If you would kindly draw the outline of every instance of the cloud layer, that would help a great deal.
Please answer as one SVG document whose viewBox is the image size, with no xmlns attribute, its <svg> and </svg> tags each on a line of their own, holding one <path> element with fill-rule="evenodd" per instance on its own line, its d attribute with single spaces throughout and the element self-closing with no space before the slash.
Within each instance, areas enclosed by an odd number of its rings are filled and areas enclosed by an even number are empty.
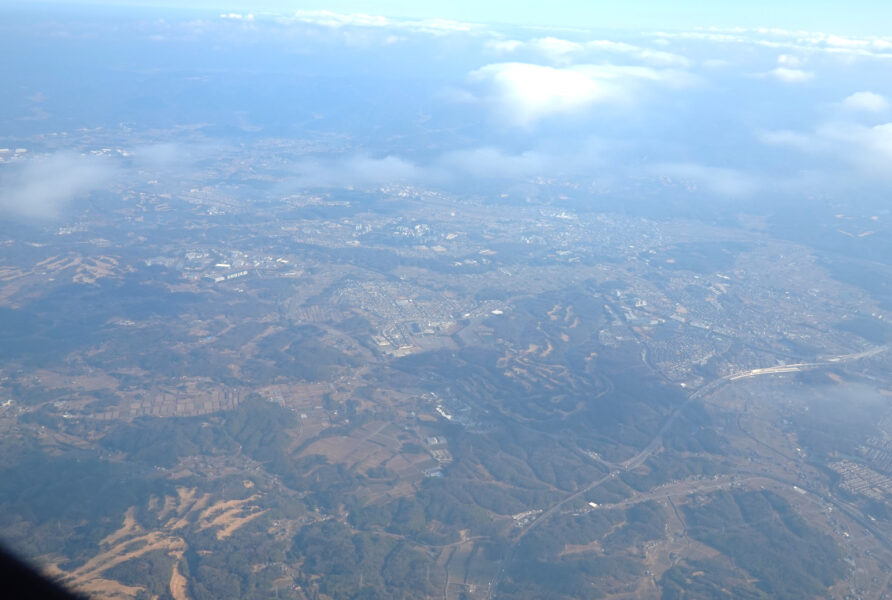
<svg viewBox="0 0 892 600">
<path fill-rule="evenodd" d="M 586 64 L 563 68 L 524 63 L 492 63 L 474 71 L 469 76 L 471 82 L 479 86 L 479 98 L 489 105 L 508 123 L 527 128 L 544 118 L 556 115 L 577 114 L 596 104 L 622 105 L 629 106 L 636 102 L 636 93 L 646 84 L 661 84 L 668 87 L 684 87 L 695 81 L 688 73 L 672 70 L 659 70 L 648 67 Z"/>
<path fill-rule="evenodd" d="M 524 51 L 542 56 L 556 64 L 567 64 L 571 62 L 586 61 L 599 57 L 610 56 L 621 56 L 634 61 L 661 67 L 687 68 L 691 63 L 686 57 L 673 53 L 651 49 L 628 43 L 601 39 L 578 42 L 555 37 L 547 36 L 525 42 L 517 40 L 493 40 L 485 44 L 488 50 L 500 53 L 512 53 Z"/>
<path fill-rule="evenodd" d="M 847 37 L 814 32 L 739 28 L 644 33 L 510 28 L 437 19 L 397 19 L 372 14 L 306 10 L 285 15 L 225 13 L 211 20 L 140 25 L 141 41 L 162 36 L 167 44 L 186 43 L 190 51 L 158 58 L 157 97 L 203 99 L 191 114 L 203 123 L 188 134 L 179 129 L 135 138 L 142 144 L 115 160 L 127 177 L 173 182 L 187 179 L 196 161 L 196 145 L 282 137 L 307 141 L 300 153 L 281 158 L 281 169 L 290 169 L 289 187 L 375 187 L 401 182 L 434 185 L 471 182 L 557 180 L 565 175 L 583 190 L 595 180 L 636 182 L 669 179 L 714 197 L 751 198 L 784 190 L 795 193 L 797 182 L 852 177 L 888 185 L 892 157 L 891 84 L 876 73 L 892 54 L 892 39 Z M 2 166 L 0 207 L 7 214 L 35 217 L 58 216 L 72 199 L 102 188 L 110 177 L 109 163 L 65 153 Z M 127 121 L 130 111 L 155 119 L 159 113 L 141 91 L 102 125 Z M 231 67 L 243 82 L 251 79 L 251 94 L 244 94 L 224 74 Z M 46 81 L 48 110 L 67 91 Z M 48 142 L 63 145 L 69 138 L 58 137 Z"/>
<path fill-rule="evenodd" d="M 499 63 L 485 66 L 471 73 L 471 81 L 483 84 L 486 99 L 496 105 L 496 109 L 515 125 L 527 126 L 547 116 L 563 113 L 572 113 L 598 102 L 621 102 L 625 95 L 623 87 L 615 82 L 580 69 L 563 69 L 524 63 Z"/>
<path fill-rule="evenodd" d="M 778 80 L 787 83 L 802 83 L 810 81 L 814 78 L 814 74 L 804 70 L 785 67 L 777 67 L 769 72 L 769 75 Z"/>
<path fill-rule="evenodd" d="M 374 28 L 385 28 L 410 31 L 438 35 L 453 33 L 465 33 L 478 29 L 477 25 L 446 19 L 397 19 L 362 13 L 339 13 L 327 10 L 298 10 L 293 14 L 280 20 L 287 22 L 294 22 L 336 29 L 347 27 Z"/>
<path fill-rule="evenodd" d="M 0 211 L 16 217 L 32 219 L 57 219 L 72 200 L 99 189 L 111 181 L 117 170 L 106 161 L 95 157 L 89 157 L 67 152 L 61 152 L 49 156 L 30 158 L 18 164 L 8 165 L 0 173 Z"/>
<path fill-rule="evenodd" d="M 880 113 L 885 111 L 889 108 L 889 104 L 887 100 L 884 96 L 868 91 L 861 91 L 852 94 L 843 100 L 842 106 L 848 109 L 856 111 L 862 111 L 870 113 Z"/>
</svg>

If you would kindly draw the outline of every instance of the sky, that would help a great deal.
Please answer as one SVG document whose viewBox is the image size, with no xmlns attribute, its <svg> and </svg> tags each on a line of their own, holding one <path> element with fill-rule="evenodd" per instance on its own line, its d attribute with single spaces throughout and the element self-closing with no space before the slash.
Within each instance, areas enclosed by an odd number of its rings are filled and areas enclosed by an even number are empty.
<svg viewBox="0 0 892 600">
<path fill-rule="evenodd" d="M 397 182 L 455 190 L 522 189 L 524 194 L 544 194 L 541 182 L 558 182 L 566 188 L 558 195 L 610 199 L 618 206 L 647 197 L 649 211 L 672 205 L 721 212 L 816 205 L 838 213 L 861 201 L 866 218 L 887 219 L 892 167 L 892 34 L 847 33 L 845 15 L 867 21 L 858 4 L 784 3 L 783 13 L 754 1 L 726 13 L 696 11 L 693 3 L 672 3 L 675 28 L 650 25 L 671 11 L 656 2 L 618 3 L 624 10 L 601 17 L 596 3 L 553 2 L 545 16 L 522 7 L 500 12 L 498 4 L 333 3 L 320 10 L 309 4 L 198 11 L 168 8 L 110 11 L 105 7 L 56 9 L 34 3 L 0 8 L 0 53 L 17 59 L 0 63 L 0 148 L 23 146 L 31 151 L 0 163 L 0 211 L 26 218 L 63 218 L 79 198 L 149 169 L 158 172 L 214 160 L 219 149 L 297 139 L 308 151 L 280 159 L 275 171 L 282 184 L 265 192 L 272 196 L 304 188 L 378 187 Z M 553 28 L 491 24 L 501 14 L 523 22 L 548 18 L 565 26 Z M 739 25 L 771 19 L 798 23 L 796 28 Z M 117 155 L 96 156 L 94 130 Z M 704 28 L 713 13 L 733 24 Z M 65 194 L 45 182 L 68 181 Z M 870 13 L 877 23 L 887 8 Z M 807 20 L 820 20 L 820 28 L 807 27 Z"/>
<path fill-rule="evenodd" d="M 600 0 L 552 0 L 546 3 L 534 2 L 455 0 L 448 2 L 422 2 L 407 0 L 330 0 L 324 1 L 264 0 L 80 0 L 53 0 L 72 5 L 89 3 L 113 6 L 158 6 L 255 12 L 291 12 L 299 10 L 329 10 L 334 12 L 375 14 L 394 17 L 441 18 L 488 23 L 577 28 L 631 28 L 682 29 L 696 27 L 768 27 L 824 31 L 853 35 L 882 35 L 888 32 L 887 24 L 892 22 L 892 3 L 876 0 L 854 0 L 843 2 L 832 0 L 630 0 L 620 2 Z"/>
</svg>

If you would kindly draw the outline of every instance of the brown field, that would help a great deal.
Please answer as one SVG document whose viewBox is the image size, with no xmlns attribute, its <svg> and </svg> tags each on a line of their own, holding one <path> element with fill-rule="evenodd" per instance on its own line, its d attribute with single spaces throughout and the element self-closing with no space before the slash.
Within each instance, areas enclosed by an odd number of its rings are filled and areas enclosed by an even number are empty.
<svg viewBox="0 0 892 600">
<path fill-rule="evenodd" d="M 177 496 L 153 497 L 148 501 L 147 508 L 155 512 L 164 523 L 158 530 L 147 531 L 136 520 L 137 507 L 131 507 L 126 511 L 120 528 L 100 541 L 97 554 L 73 571 L 63 571 L 58 565 L 65 562 L 64 557 L 48 560 L 47 574 L 58 578 L 65 583 L 96 598 L 129 599 L 136 597 L 144 588 L 124 585 L 107 577 L 104 573 L 113 567 L 155 551 L 165 551 L 176 560 L 172 568 L 169 586 L 174 600 L 187 600 L 187 581 L 179 569 L 179 563 L 188 546 L 179 533 L 185 528 L 216 529 L 216 539 L 223 540 L 266 512 L 253 503 L 261 497 L 256 494 L 248 498 L 211 503 L 211 494 L 198 494 L 196 489 L 178 488 Z"/>
<path fill-rule="evenodd" d="M 176 600 L 188 600 L 187 587 L 188 583 L 185 577 L 179 572 L 179 563 L 175 563 L 173 567 L 169 586 L 170 588 L 171 596 Z"/>
<path fill-rule="evenodd" d="M 79 255 L 69 255 L 64 257 L 60 256 L 51 257 L 35 264 L 34 271 L 44 271 L 58 274 L 67 271 L 73 271 L 71 278 L 74 283 L 89 284 L 95 283 L 99 278 L 115 277 L 131 269 L 121 268 L 117 259 L 109 256 L 84 257 Z"/>
</svg>

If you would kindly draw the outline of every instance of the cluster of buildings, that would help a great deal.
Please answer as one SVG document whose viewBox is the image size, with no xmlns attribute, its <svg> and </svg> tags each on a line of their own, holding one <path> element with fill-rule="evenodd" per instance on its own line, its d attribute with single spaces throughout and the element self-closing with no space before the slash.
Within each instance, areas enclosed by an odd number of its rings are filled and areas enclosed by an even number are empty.
<svg viewBox="0 0 892 600">
<path fill-rule="evenodd" d="M 841 488 L 853 494 L 859 494 L 878 501 L 885 502 L 892 500 L 892 478 L 881 474 L 868 467 L 849 460 L 841 460 L 829 464 L 828 467 L 842 476 Z"/>
</svg>

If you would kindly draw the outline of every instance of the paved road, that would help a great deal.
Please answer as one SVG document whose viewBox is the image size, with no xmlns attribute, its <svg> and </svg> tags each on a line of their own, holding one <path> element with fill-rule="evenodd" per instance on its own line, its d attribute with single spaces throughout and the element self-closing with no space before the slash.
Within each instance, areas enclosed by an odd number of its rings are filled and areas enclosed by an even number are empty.
<svg viewBox="0 0 892 600">
<path fill-rule="evenodd" d="M 521 530 L 509 548 L 499 570 L 490 582 L 488 597 L 492 598 L 508 566 L 512 560 L 515 550 L 524 537 L 531 531 L 547 520 L 563 507 L 608 481 L 640 466 L 662 446 L 664 436 L 685 409 L 695 401 L 714 392 L 728 383 L 758 376 L 800 371 L 846 363 L 877 355 L 890 349 L 892 343 L 857 353 L 828 357 L 820 361 L 805 363 L 798 363 L 773 367 L 755 369 L 729 374 L 705 384 L 691 393 L 685 401 L 675 408 L 649 444 L 632 458 L 628 459 L 606 475 L 559 501 L 547 508 Z M 839 501 L 826 499 L 836 505 Z M 854 519 L 850 511 L 845 511 L 850 517 Z M 870 531 L 875 528 L 867 527 Z"/>
</svg>

